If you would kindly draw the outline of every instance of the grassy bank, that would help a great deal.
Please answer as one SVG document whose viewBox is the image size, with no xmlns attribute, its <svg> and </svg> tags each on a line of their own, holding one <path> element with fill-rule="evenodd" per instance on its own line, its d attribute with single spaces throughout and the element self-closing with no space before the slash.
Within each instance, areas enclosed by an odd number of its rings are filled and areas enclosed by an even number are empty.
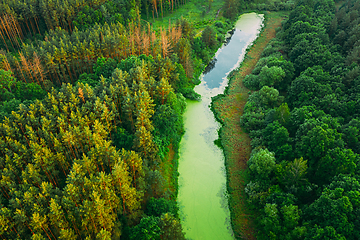
<svg viewBox="0 0 360 240">
<path fill-rule="evenodd" d="M 243 85 L 242 81 L 245 76 L 251 73 L 257 62 L 263 50 L 267 44 L 275 35 L 275 29 L 281 25 L 281 21 L 287 16 L 282 12 L 273 12 L 267 14 L 264 28 L 254 44 L 248 52 L 244 60 L 239 69 L 234 72 L 230 80 L 225 94 L 215 97 L 212 104 L 216 117 L 222 124 L 219 134 L 224 151 L 227 173 L 227 184 L 229 195 L 229 206 L 231 213 L 232 227 L 237 239 L 256 239 L 255 235 L 254 220 L 255 214 L 249 211 L 247 207 L 246 198 L 244 188 L 247 176 L 247 162 L 251 151 L 250 140 L 247 134 L 240 128 L 240 118 L 247 100 L 249 90 Z"/>
<path fill-rule="evenodd" d="M 181 6 L 172 13 L 166 13 L 162 18 L 160 12 L 157 19 L 156 14 L 154 19 L 151 12 L 147 19 L 156 29 L 160 27 L 167 28 L 169 23 L 169 22 L 174 23 L 182 17 L 186 19 L 197 29 L 204 29 L 207 25 L 220 18 L 223 22 L 225 20 L 222 16 L 222 14 L 218 14 L 223 6 L 224 2 L 223 0 L 214 0 L 209 8 L 209 3 L 202 1 L 188 1 L 186 4 Z M 142 16 L 145 18 L 146 20 L 146 16 Z"/>
<path fill-rule="evenodd" d="M 159 18 L 155 17 L 154 19 L 151 13 L 147 18 L 144 14 L 142 21 L 151 23 L 155 30 L 159 30 L 161 28 L 166 28 L 169 26 L 169 22 L 174 23 L 182 17 L 190 23 L 193 29 L 193 33 L 195 37 L 199 37 L 206 26 L 214 25 L 215 22 L 221 21 L 224 25 L 224 32 L 217 34 L 222 34 L 224 38 L 227 31 L 231 30 L 235 24 L 221 15 L 224 2 L 223 0 L 214 0 L 212 3 L 210 9 L 207 1 L 188 1 L 186 4 L 182 5 L 173 12 L 164 13 L 163 18 L 159 12 Z M 168 147 L 169 151 L 168 154 L 164 160 L 160 165 L 161 172 L 164 177 L 164 188 L 169 190 L 171 194 L 171 198 L 176 199 L 178 191 L 178 163 L 179 157 L 178 150 L 179 142 L 174 145 L 172 144 Z M 199 77 L 208 63 L 203 63 L 199 64 L 199 59 L 194 59 L 195 54 L 193 54 L 194 68 L 194 81 L 199 80 L 196 84 L 200 83 Z M 209 50 L 209 56 L 214 57 L 217 51 L 221 46 L 223 42 L 218 42 L 218 45 Z"/>
</svg>

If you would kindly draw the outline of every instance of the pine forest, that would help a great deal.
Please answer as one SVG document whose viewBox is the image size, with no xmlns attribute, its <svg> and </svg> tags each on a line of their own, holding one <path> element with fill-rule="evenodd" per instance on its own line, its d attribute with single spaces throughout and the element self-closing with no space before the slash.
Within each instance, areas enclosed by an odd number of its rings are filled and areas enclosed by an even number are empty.
<svg viewBox="0 0 360 240">
<path fill-rule="evenodd" d="M 187 99 L 201 101 L 201 96 L 193 90 L 200 82 L 200 76 L 226 38 L 241 14 L 254 11 L 265 15 L 264 32 L 274 13 L 284 17 L 274 36 L 260 53 L 256 64 L 242 80 L 237 74 L 245 66 L 241 65 L 231 73 L 230 85 L 240 80 L 249 91 L 238 125 L 251 139 L 246 167 L 240 171 L 246 171 L 246 179 L 238 184 L 246 197 L 244 207 L 249 210 L 249 226 L 256 226 L 247 237 L 232 225 L 236 239 L 320 240 L 324 239 L 353 240 L 360 238 L 360 0 L 355 0 L 149 0 L 0 0 L 0 239 L 131 240 L 186 239 L 179 215 L 179 208 L 177 203 L 179 146 L 185 130 L 183 117 Z M 219 144 L 223 149 L 227 143 L 219 132 Z M 227 186 L 231 201 L 232 189 Z"/>
</svg>

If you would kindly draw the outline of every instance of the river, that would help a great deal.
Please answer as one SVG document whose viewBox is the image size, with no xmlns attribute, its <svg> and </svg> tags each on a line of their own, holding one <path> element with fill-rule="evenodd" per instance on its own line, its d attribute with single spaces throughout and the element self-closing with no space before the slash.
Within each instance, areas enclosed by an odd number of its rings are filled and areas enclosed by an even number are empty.
<svg viewBox="0 0 360 240">
<path fill-rule="evenodd" d="M 180 217 L 187 239 L 200 240 L 221 240 L 234 239 L 230 222 L 230 213 L 228 208 L 226 188 L 226 178 L 223 151 L 214 144 L 214 140 L 218 139 L 218 130 L 220 126 L 210 109 L 211 97 L 215 96 L 223 92 L 228 82 L 226 77 L 229 72 L 239 66 L 246 52 L 246 48 L 255 40 L 262 26 L 263 16 L 255 13 L 242 14 L 237 22 L 234 33 L 231 38 L 230 42 L 218 50 L 215 56 L 217 60 L 211 70 L 203 74 L 201 83 L 194 90 L 203 96 L 201 102 L 195 101 L 187 100 L 187 107 L 184 115 L 185 133 L 180 144 L 179 173 L 179 184 L 178 203 L 180 210 Z"/>
</svg>

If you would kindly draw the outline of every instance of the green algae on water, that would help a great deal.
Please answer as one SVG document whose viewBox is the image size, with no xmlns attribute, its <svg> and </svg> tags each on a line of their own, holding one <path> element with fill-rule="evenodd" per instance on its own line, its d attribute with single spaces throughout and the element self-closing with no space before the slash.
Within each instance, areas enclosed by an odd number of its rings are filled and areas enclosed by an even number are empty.
<svg viewBox="0 0 360 240">
<path fill-rule="evenodd" d="M 218 137 L 218 130 L 220 126 L 210 109 L 211 97 L 215 96 L 223 92 L 227 82 L 226 76 L 232 70 L 238 67 L 244 56 L 247 48 L 256 38 L 260 30 L 263 20 L 262 16 L 255 13 L 248 13 L 241 16 L 236 24 L 236 29 L 229 43 L 218 50 L 216 55 L 217 61 L 214 68 L 202 77 L 201 83 L 194 90 L 203 96 L 201 102 L 187 100 L 187 108 L 184 114 L 185 134 L 180 144 L 179 175 L 179 187 L 178 202 L 180 209 L 180 215 L 183 227 L 186 234 L 186 238 L 196 240 L 221 240 L 234 239 L 230 222 L 230 215 L 226 195 L 226 177 L 224 161 L 224 157 L 221 149 L 216 146 L 214 142 Z"/>
</svg>

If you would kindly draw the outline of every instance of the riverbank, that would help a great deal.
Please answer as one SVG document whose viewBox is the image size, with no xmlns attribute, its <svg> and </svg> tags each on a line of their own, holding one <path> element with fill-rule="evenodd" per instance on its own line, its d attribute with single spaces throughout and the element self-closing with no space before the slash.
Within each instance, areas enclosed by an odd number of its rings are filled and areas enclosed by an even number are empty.
<svg viewBox="0 0 360 240">
<path fill-rule="evenodd" d="M 186 131 L 180 145 L 179 176 L 179 186 L 178 203 L 180 210 L 180 218 L 187 238 L 199 240 L 215 239 L 230 240 L 234 240 L 230 222 L 230 212 L 228 208 L 226 184 L 226 177 L 224 156 L 222 150 L 213 143 L 218 137 L 218 131 L 220 124 L 215 118 L 209 107 L 212 97 L 224 92 L 227 81 L 226 77 L 228 73 L 239 65 L 245 54 L 247 48 L 257 37 L 262 27 L 263 20 L 263 16 L 255 13 L 248 13 L 242 15 L 236 23 L 236 27 L 230 41 L 217 51 L 215 63 L 213 67 L 203 74 L 200 84 L 194 90 L 202 96 L 201 101 L 194 101 L 188 100 L 186 110 L 184 114 L 184 123 Z"/>
<path fill-rule="evenodd" d="M 219 95 L 214 98 L 212 105 L 216 118 L 223 124 L 219 132 L 219 136 L 224 151 L 227 176 L 227 186 L 229 197 L 229 206 L 231 213 L 231 222 L 233 231 L 237 239 L 255 239 L 254 217 L 254 213 L 248 210 L 244 188 L 246 182 L 247 164 L 251 150 L 250 141 L 249 136 L 240 128 L 240 118 L 247 100 L 249 90 L 243 85 L 242 81 L 245 76 L 250 74 L 259 59 L 262 52 L 270 40 L 275 37 L 275 29 L 281 26 L 281 22 L 287 15 L 282 12 L 275 12 L 266 14 L 265 25 L 260 35 L 257 39 L 254 45 L 250 49 L 241 65 L 233 74 L 229 81 L 228 86 L 224 94 Z"/>
<path fill-rule="evenodd" d="M 144 21 L 149 21 L 155 29 L 165 28 L 168 27 L 169 23 L 175 23 L 177 19 L 185 18 L 191 25 L 193 29 L 195 38 L 200 37 L 204 28 L 208 26 L 213 26 L 215 22 L 221 22 L 224 26 L 221 39 L 225 39 L 229 34 L 229 32 L 233 32 L 236 21 L 232 22 L 223 16 L 220 11 L 223 6 L 223 0 L 215 0 L 212 5 L 211 9 L 203 16 L 200 14 L 204 6 L 200 6 L 193 2 L 189 2 L 181 6 L 172 13 L 164 15 L 165 16 L 153 19 L 151 18 L 146 20 L 142 19 Z M 177 170 L 179 158 L 179 148 L 178 150 L 179 141 L 175 145 L 171 144 L 168 147 L 168 154 L 160 165 L 160 171 L 164 177 L 165 182 L 164 183 L 165 189 L 169 189 L 171 194 L 171 199 L 176 200 L 178 192 L 178 170 Z M 194 80 L 197 79 L 196 84 L 200 84 L 200 75 L 204 72 L 206 67 L 210 64 L 209 62 L 203 63 L 203 61 L 194 73 Z M 223 44 L 223 42 L 218 42 L 217 46 L 212 49 L 207 49 L 209 52 L 210 59 L 214 58 L 217 51 Z M 198 59 L 191 59 L 197 63 L 199 63 Z"/>
</svg>

